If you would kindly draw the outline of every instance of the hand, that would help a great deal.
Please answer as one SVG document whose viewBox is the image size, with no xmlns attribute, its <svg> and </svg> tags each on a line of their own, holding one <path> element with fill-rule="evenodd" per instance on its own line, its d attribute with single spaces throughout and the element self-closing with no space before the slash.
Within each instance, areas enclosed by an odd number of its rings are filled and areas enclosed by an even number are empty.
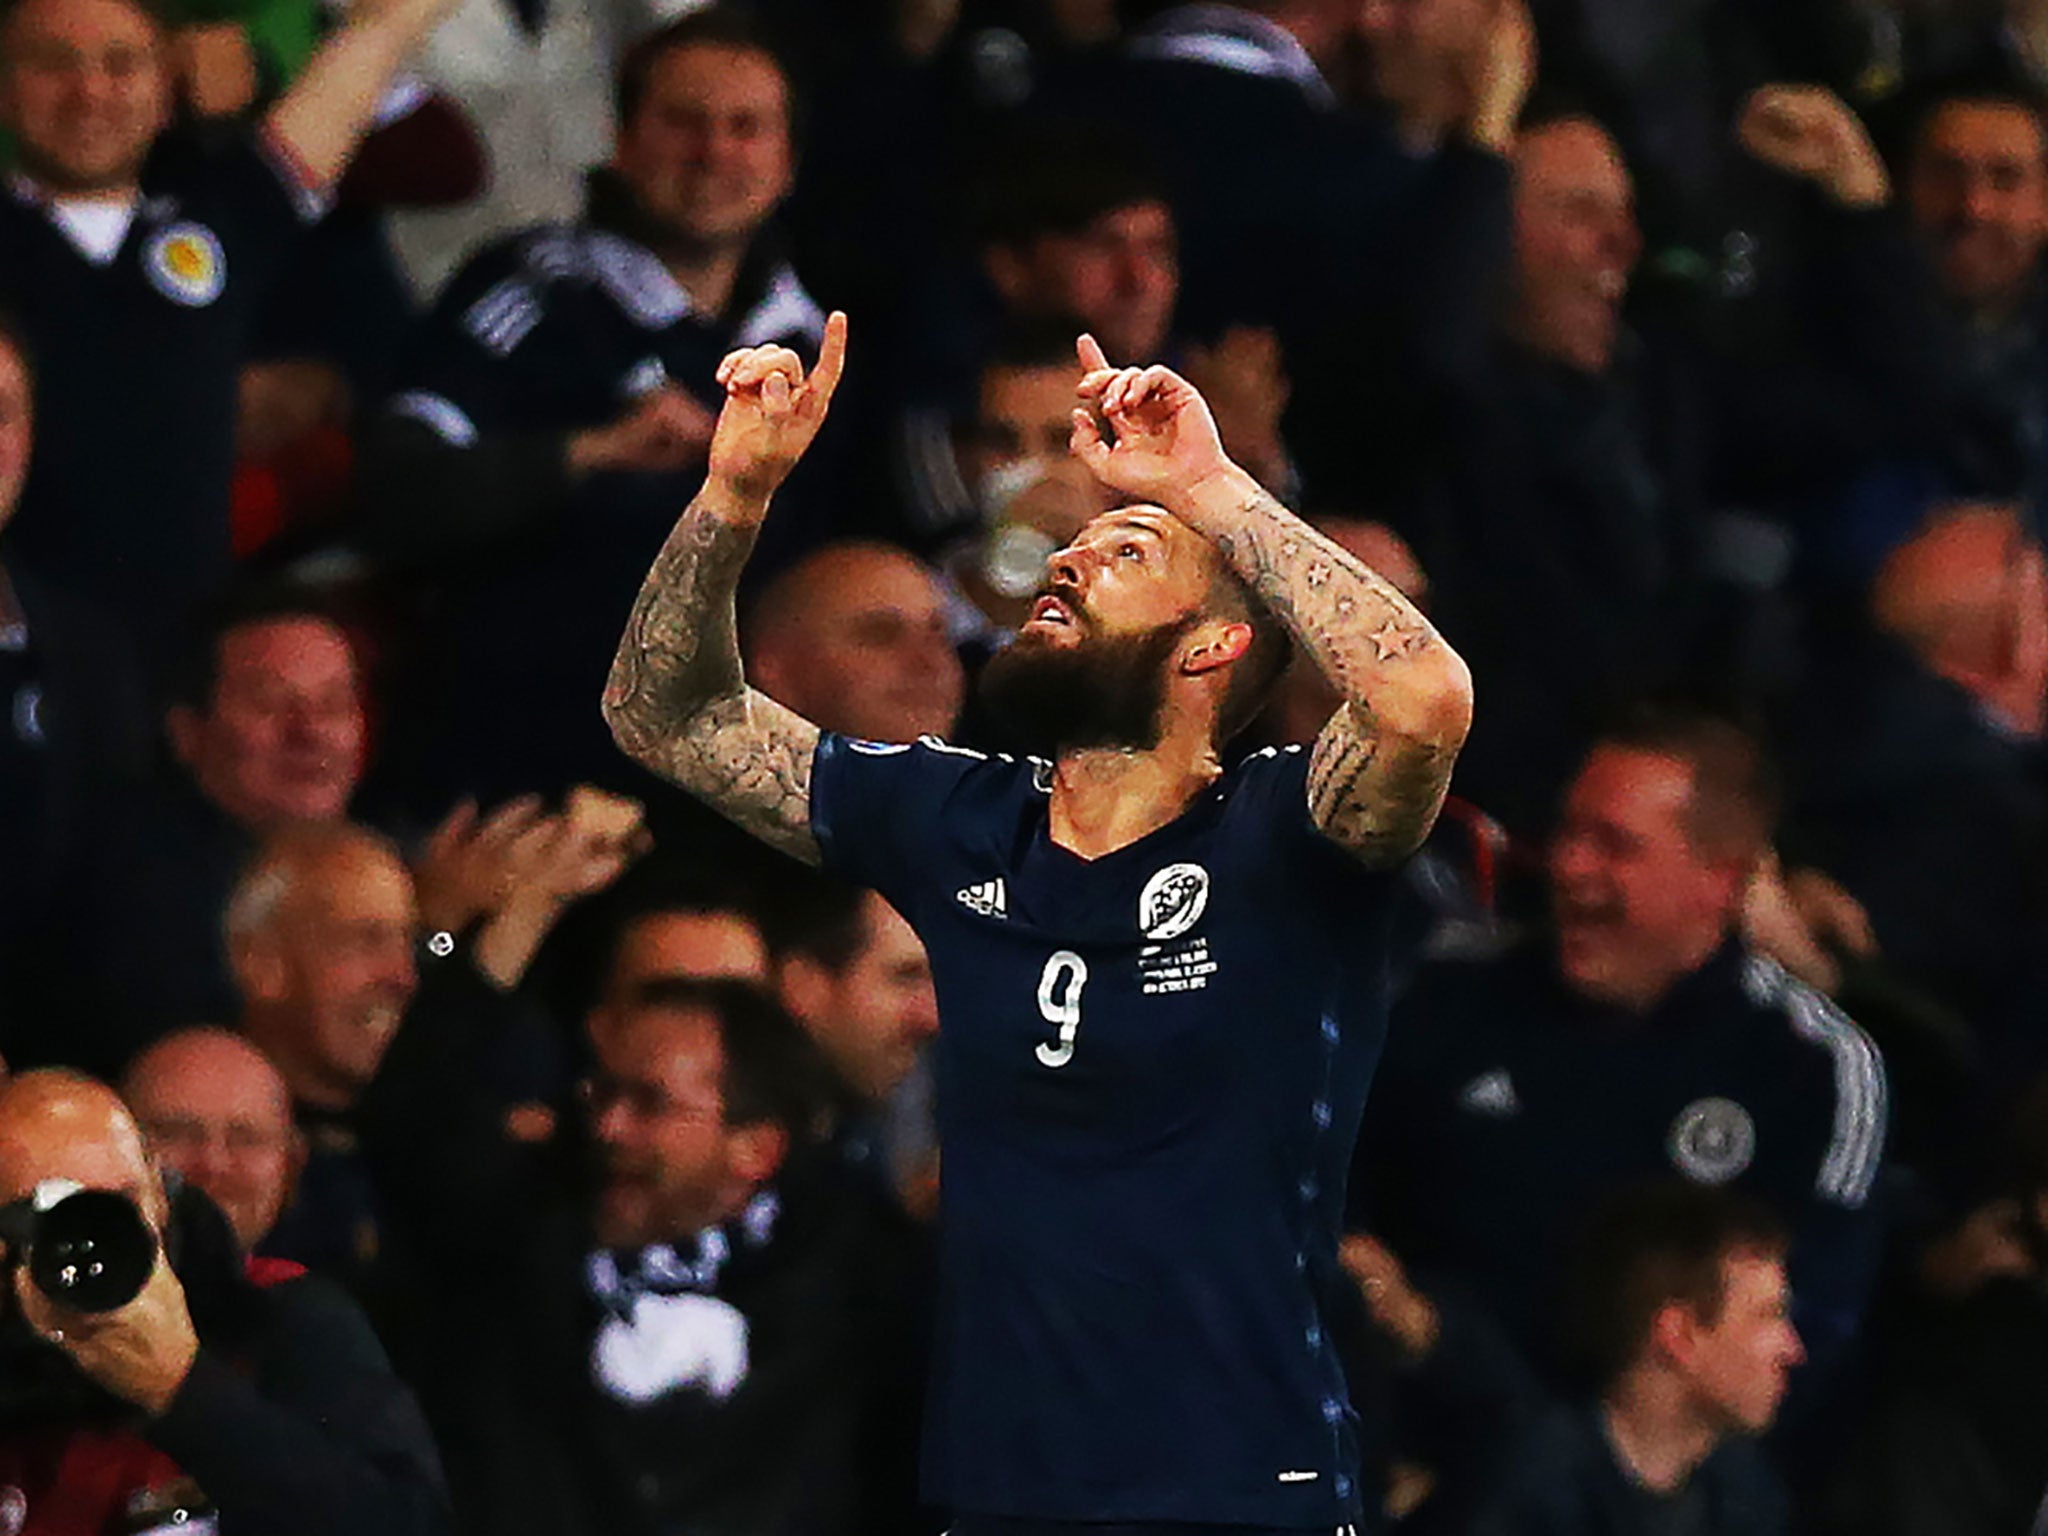
<svg viewBox="0 0 2048 1536">
<path fill-rule="evenodd" d="M 140 1295 L 115 1312 L 96 1314 L 75 1311 L 50 1302 L 28 1277 L 26 1265 L 15 1268 L 15 1288 L 23 1318 L 34 1331 L 65 1352 L 89 1378 L 113 1394 L 144 1409 L 153 1417 L 165 1412 L 189 1373 L 199 1347 L 181 1284 L 160 1255 L 156 1266 Z"/>
<path fill-rule="evenodd" d="M 1270 329 L 1236 325 L 1227 330 L 1213 347 L 1188 346 L 1185 367 L 1190 382 L 1209 406 L 1227 454 L 1270 488 L 1277 488 L 1286 477 L 1287 456 L 1279 425 L 1291 392 L 1277 338 Z"/>
<path fill-rule="evenodd" d="M 1216 423 L 1200 393 L 1181 376 L 1163 367 L 1113 369 L 1093 336 L 1081 336 L 1077 347 L 1085 373 L 1076 392 L 1108 421 L 1117 441 L 1107 444 L 1093 414 L 1085 407 L 1074 410 L 1070 448 L 1103 484 L 1125 495 L 1176 510 L 1206 479 L 1238 471 L 1223 449 Z"/>
<path fill-rule="evenodd" d="M 604 471 L 675 472 L 703 462 L 712 439 L 715 419 L 693 396 L 672 386 L 652 391 L 640 399 L 625 415 L 609 426 L 574 434 L 569 441 L 570 468 L 584 474 Z"/>
<path fill-rule="evenodd" d="M 479 825 L 475 801 L 463 800 L 430 836 L 413 870 L 420 919 L 429 932 L 459 932 L 479 917 L 497 910 L 509 896 L 520 867 L 535 855 L 537 837 L 549 833 L 553 824 L 542 816 L 540 798 L 529 794 L 507 802 Z"/>
<path fill-rule="evenodd" d="M 259 83 L 256 59 L 246 34 L 237 22 L 218 22 L 182 27 L 171 36 L 171 57 L 174 73 L 194 113 L 201 117 L 227 117 L 243 111 L 255 100 Z"/>
<path fill-rule="evenodd" d="M 579 784 L 570 791 L 563 814 L 551 820 L 545 840 L 516 876 L 517 896 L 531 896 L 559 903 L 577 900 L 606 888 L 652 845 L 644 825 L 644 807 L 638 802 Z"/>
<path fill-rule="evenodd" d="M 1793 976 L 1824 992 L 1832 993 L 1842 984 L 1839 965 L 1806 920 L 1787 885 L 1775 849 L 1762 857 L 1744 892 L 1740 920 L 1743 940 L 1755 951 L 1775 961 Z"/>
<path fill-rule="evenodd" d="M 1340 1264 L 1355 1281 L 1376 1324 L 1394 1340 L 1412 1362 L 1425 1359 L 1435 1347 L 1440 1331 L 1440 1317 L 1432 1301 L 1410 1283 L 1397 1257 L 1378 1240 L 1364 1233 L 1347 1234 L 1339 1246 Z"/>
<path fill-rule="evenodd" d="M 1817 940 L 1829 948 L 1857 958 L 1868 959 L 1878 956 L 1879 946 L 1872 921 L 1866 909 L 1849 891 L 1818 869 L 1802 868 L 1785 873 L 1785 886 L 1795 909 Z"/>
<path fill-rule="evenodd" d="M 847 335 L 847 316 L 835 311 L 828 319 L 818 363 L 806 379 L 800 357 L 786 347 L 768 346 L 733 352 L 722 361 L 716 377 L 728 393 L 710 447 L 710 479 L 721 482 L 741 500 L 765 513 L 765 504 L 807 450 L 822 425 L 844 369 Z"/>
<path fill-rule="evenodd" d="M 1744 147 L 1759 160 L 1791 175 L 1815 182 L 1842 206 L 1874 209 L 1890 201 L 1889 177 L 1863 123 L 1841 99 L 1821 87 L 1768 85 L 1751 94 L 1738 117 L 1737 134 Z"/>
<path fill-rule="evenodd" d="M 1480 46 L 1469 55 L 1468 93 L 1471 104 L 1467 127 L 1470 138 L 1482 147 L 1504 155 L 1509 150 L 1520 114 L 1535 81 L 1537 70 L 1537 34 L 1525 0 L 1499 0 Z"/>
</svg>

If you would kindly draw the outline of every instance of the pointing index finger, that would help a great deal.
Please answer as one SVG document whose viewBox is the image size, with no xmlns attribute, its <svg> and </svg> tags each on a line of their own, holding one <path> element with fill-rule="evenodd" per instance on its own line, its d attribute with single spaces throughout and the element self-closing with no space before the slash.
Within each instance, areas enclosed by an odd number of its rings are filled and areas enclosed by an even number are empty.
<svg viewBox="0 0 2048 1536">
<path fill-rule="evenodd" d="M 830 402 L 843 372 L 847 347 L 848 320 L 845 312 L 834 310 L 827 320 L 817 363 L 810 376 L 808 383 L 821 408 Z"/>
<path fill-rule="evenodd" d="M 1077 355 L 1085 372 L 1092 375 L 1109 369 L 1110 365 L 1105 353 L 1091 333 L 1084 333 L 1077 338 Z"/>
</svg>

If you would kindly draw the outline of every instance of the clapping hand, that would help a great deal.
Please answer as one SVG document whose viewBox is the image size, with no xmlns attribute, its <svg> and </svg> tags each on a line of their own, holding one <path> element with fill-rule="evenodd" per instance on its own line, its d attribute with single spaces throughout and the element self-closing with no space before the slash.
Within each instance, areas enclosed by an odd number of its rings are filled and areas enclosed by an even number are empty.
<svg viewBox="0 0 2048 1536">
<path fill-rule="evenodd" d="M 1737 134 L 1744 147 L 1758 159 L 1791 175 L 1815 182 L 1841 205 L 1858 208 L 1881 207 L 1890 199 L 1890 184 L 1883 162 L 1861 120 L 1839 97 L 1821 87 L 1781 85 L 1766 85 L 1749 96 L 1737 121 Z"/>
</svg>

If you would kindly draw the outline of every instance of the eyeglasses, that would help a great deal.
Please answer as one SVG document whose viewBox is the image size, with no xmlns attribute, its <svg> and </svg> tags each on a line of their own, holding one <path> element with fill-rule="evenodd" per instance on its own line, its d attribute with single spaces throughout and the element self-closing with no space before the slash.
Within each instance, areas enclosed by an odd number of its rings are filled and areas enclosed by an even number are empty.
<svg viewBox="0 0 2048 1536">
<path fill-rule="evenodd" d="M 577 1085 L 577 1098 L 593 1121 L 615 1107 L 622 1107 L 635 1118 L 644 1120 L 673 1119 L 702 1123 L 716 1123 L 723 1119 L 720 1107 L 715 1104 L 692 1104 L 676 1100 L 652 1084 L 598 1072 L 585 1077 Z"/>
</svg>

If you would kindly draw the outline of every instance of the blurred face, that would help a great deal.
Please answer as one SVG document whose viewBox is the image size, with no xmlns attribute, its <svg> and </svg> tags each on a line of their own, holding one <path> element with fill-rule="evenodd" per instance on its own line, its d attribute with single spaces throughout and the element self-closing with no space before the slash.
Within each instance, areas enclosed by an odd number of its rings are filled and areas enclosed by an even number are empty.
<svg viewBox="0 0 2048 1536">
<path fill-rule="evenodd" d="M 125 0 L 25 0 L 12 14 L 0 43 L 0 122 L 13 133 L 23 170 L 53 192 L 66 196 L 131 192 L 155 139 L 169 121 L 170 91 L 160 34 L 152 21 Z"/>
<path fill-rule="evenodd" d="M 2030 290 L 2048 233 L 2048 145 L 2034 116 L 2018 107 L 1991 103 L 1954 102 L 1938 110 L 1926 125 L 1909 168 L 1906 199 L 1916 228 L 1933 249 L 1945 291 L 1956 301 L 1974 307 L 2009 308 Z"/>
<path fill-rule="evenodd" d="M 976 422 L 967 445 L 966 466 L 978 492 L 991 475 L 1001 473 L 1014 478 L 1026 475 L 1035 478 L 1075 463 L 1068 449 L 1079 368 L 1064 365 L 1040 368 L 988 367 L 982 373 Z"/>
<path fill-rule="evenodd" d="M 746 246 L 789 192 L 794 167 L 786 81 L 772 60 L 750 49 L 701 45 L 673 50 L 655 61 L 638 112 L 621 129 L 612 164 L 634 191 L 642 209 L 689 246 L 711 250 Z"/>
<path fill-rule="evenodd" d="M 767 948 L 753 923 L 738 912 L 702 910 L 651 913 L 636 920 L 622 936 L 601 1002 L 587 1020 L 588 1031 L 600 1052 L 633 1011 L 633 1000 L 646 983 L 665 978 L 742 980 L 766 985 L 770 975 Z"/>
<path fill-rule="evenodd" d="M 1790 1370 L 1804 1359 L 1802 1346 L 1790 1318 L 1790 1293 L 1783 1266 L 1778 1260 L 1753 1254 L 1736 1254 L 1724 1259 L 1722 1308 L 1711 1327 L 1695 1321 L 1684 1367 L 1700 1405 L 1729 1431 L 1755 1435 L 1768 1429 L 1785 1394 Z"/>
<path fill-rule="evenodd" d="M 298 1139 L 283 1078 L 246 1043 L 203 1036 L 171 1040 L 147 1053 L 130 1074 L 127 1099 L 160 1165 L 175 1171 L 210 1197 L 227 1215 L 245 1249 L 254 1249 L 271 1230 L 290 1195 L 298 1167 Z"/>
<path fill-rule="evenodd" d="M 603 1183 L 597 1202 L 597 1236 L 606 1246 L 634 1246 L 687 1236 L 740 1208 L 750 1188 L 735 1130 L 725 1124 L 722 1088 L 723 1053 L 717 1021 L 705 1013 L 647 1008 L 629 1017 L 600 1053 L 600 1069 L 586 1087 L 594 1134 L 602 1157 Z"/>
<path fill-rule="evenodd" d="M 821 563 L 807 574 L 802 618 L 787 623 L 758 649 L 755 672 L 764 691 L 825 727 L 869 740 L 910 741 L 924 734 L 946 734 L 959 714 L 965 678 L 949 637 L 943 597 L 934 578 L 911 557 L 866 550 L 814 557 Z"/>
<path fill-rule="evenodd" d="M 344 814 L 361 772 L 366 726 L 353 656 L 344 635 L 323 620 L 292 618 L 246 626 L 230 633 L 220 642 L 218 675 L 210 707 L 203 713 L 180 706 L 170 717 L 173 746 L 206 797 L 249 830 L 263 832 L 294 822 L 332 819 Z"/>
<path fill-rule="evenodd" d="M 1158 361 L 1164 353 L 1178 293 L 1177 237 L 1171 213 L 1163 203 L 1146 201 L 1105 213 L 1078 233 L 1042 235 L 1021 249 L 1002 249 L 993 259 L 992 272 L 1010 305 L 1027 313 L 1065 316 L 1078 320 L 1097 337 L 1114 363 L 1139 365 Z"/>
<path fill-rule="evenodd" d="M 1693 788 L 1690 765 L 1675 759 L 1615 746 L 1597 746 L 1568 792 L 1563 817 L 1549 854 L 1549 875 L 1561 973 L 1569 985 L 1589 997 L 1639 1011 L 1655 1005 L 1675 981 L 1704 962 L 1728 931 L 1742 887 L 1742 872 L 1729 861 L 1709 860 L 1695 847 L 1688 824 Z"/>
<path fill-rule="evenodd" d="M 1358 32 L 1368 45 L 1374 94 L 1396 108 L 1427 106 L 1449 83 L 1454 60 L 1480 46 L 1496 9 L 1493 0 L 1363 0 L 1358 12 Z"/>
<path fill-rule="evenodd" d="M 843 1078 L 859 1093 L 872 1100 L 883 1100 L 909 1076 L 922 1047 L 938 1030 L 938 1014 L 929 961 L 914 931 L 882 897 L 871 892 L 863 898 L 867 943 L 841 973 L 822 972 L 822 1005 L 804 1020 Z"/>
<path fill-rule="evenodd" d="M 365 845 L 304 874 L 272 926 L 254 986 L 273 1022 L 264 1027 L 264 1044 L 300 1099 L 328 1107 L 345 1107 L 371 1079 L 413 996 L 417 980 L 413 947 L 419 926 L 411 878 L 402 863 L 384 849 Z"/>
<path fill-rule="evenodd" d="M 1521 137 L 1515 148 L 1514 230 L 1516 261 L 1513 333 L 1532 349 L 1586 372 L 1603 372 L 1611 359 L 1619 328 L 1621 306 L 1642 241 L 1634 218 L 1632 182 L 1616 146 L 1604 130 L 1588 120 L 1570 118 Z"/>
<path fill-rule="evenodd" d="M 33 434 L 33 401 L 31 381 L 24 360 L 13 347 L 0 340 L 0 529 L 4 527 L 17 506 L 30 463 Z"/>
</svg>

